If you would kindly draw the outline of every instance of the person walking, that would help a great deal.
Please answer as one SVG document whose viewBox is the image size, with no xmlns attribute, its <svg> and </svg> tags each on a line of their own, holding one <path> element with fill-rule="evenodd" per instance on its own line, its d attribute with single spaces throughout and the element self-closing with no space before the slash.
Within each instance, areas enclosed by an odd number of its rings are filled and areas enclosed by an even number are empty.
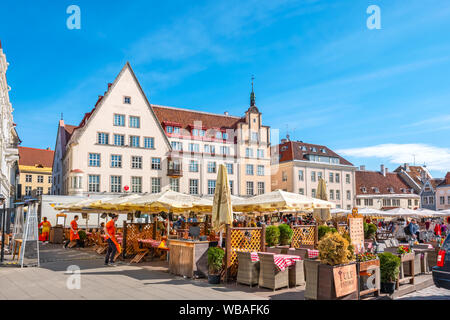
<svg viewBox="0 0 450 320">
<path fill-rule="evenodd" d="M 408 226 L 411 237 L 411 239 L 410 241 L 418 240 L 419 238 L 419 227 L 415 219 L 412 219 L 409 225 Z"/>
<path fill-rule="evenodd" d="M 76 241 L 77 243 L 77 247 L 82 247 L 84 246 L 82 242 L 78 233 L 78 226 L 77 222 L 80 216 L 76 215 L 74 217 L 74 220 L 71 221 L 70 226 L 70 236 L 69 238 L 64 245 L 64 248 L 67 248 L 68 244 L 73 241 Z"/>
<path fill-rule="evenodd" d="M 106 254 L 105 261 L 104 265 L 116 266 L 116 264 L 114 264 L 114 260 L 116 253 L 117 252 L 121 253 L 121 249 L 119 244 L 117 241 L 116 236 L 116 232 L 115 223 L 118 219 L 118 215 L 113 215 L 112 220 L 108 221 L 105 227 L 105 238 L 107 239 L 108 247 Z"/>
</svg>

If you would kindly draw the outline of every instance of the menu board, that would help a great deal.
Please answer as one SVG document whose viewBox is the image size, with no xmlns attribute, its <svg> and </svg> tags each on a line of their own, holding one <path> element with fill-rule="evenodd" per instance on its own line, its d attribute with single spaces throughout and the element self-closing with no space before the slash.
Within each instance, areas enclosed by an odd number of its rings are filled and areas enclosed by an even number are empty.
<svg viewBox="0 0 450 320">
<path fill-rule="evenodd" d="M 336 293 L 336 297 L 340 298 L 339 297 L 353 293 L 357 290 L 357 283 L 356 264 L 352 264 L 339 267 L 334 267 L 333 270 L 334 282 Z"/>
<path fill-rule="evenodd" d="M 363 218 L 349 218 L 348 221 L 349 225 L 349 229 L 351 241 L 355 249 L 355 253 L 359 253 L 364 252 L 364 225 Z"/>
</svg>

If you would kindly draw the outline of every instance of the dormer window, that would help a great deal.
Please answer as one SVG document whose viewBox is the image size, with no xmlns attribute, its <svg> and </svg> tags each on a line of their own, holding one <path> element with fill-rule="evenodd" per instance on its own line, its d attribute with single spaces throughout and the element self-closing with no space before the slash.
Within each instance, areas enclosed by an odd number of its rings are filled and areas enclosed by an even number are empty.
<svg viewBox="0 0 450 320">
<path fill-rule="evenodd" d="M 366 187 L 361 187 L 361 191 L 364 193 L 367 193 L 367 191 Z"/>
<path fill-rule="evenodd" d="M 166 132 L 169 133 L 173 133 L 173 127 L 171 126 L 167 126 L 166 128 Z"/>
<path fill-rule="evenodd" d="M 131 104 L 131 97 L 127 96 L 125 96 L 124 99 L 124 104 Z"/>
<path fill-rule="evenodd" d="M 317 152 L 317 149 L 315 147 L 311 147 L 310 151 L 311 150 L 313 152 Z"/>
<path fill-rule="evenodd" d="M 222 133 L 219 131 L 217 131 L 216 134 L 216 139 L 221 139 L 222 137 Z"/>
<path fill-rule="evenodd" d="M 307 151 L 307 150 L 306 146 L 302 146 L 299 148 L 303 151 Z"/>
<path fill-rule="evenodd" d="M 380 192 L 378 187 L 374 187 L 372 188 L 375 193 L 380 193 Z"/>
<path fill-rule="evenodd" d="M 390 187 L 386 189 L 389 191 L 387 192 L 394 193 L 394 188 Z"/>
<path fill-rule="evenodd" d="M 414 193 L 414 189 L 411 188 L 410 191 L 411 195 L 412 194 Z"/>
<path fill-rule="evenodd" d="M 321 152 L 325 154 L 326 154 L 326 150 L 323 148 L 321 148 Z"/>
</svg>

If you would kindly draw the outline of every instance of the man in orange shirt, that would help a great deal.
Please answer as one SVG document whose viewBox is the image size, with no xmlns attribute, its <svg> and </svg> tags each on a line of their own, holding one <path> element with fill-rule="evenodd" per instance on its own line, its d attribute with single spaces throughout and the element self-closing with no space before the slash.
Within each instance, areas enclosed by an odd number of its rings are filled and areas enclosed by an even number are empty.
<svg viewBox="0 0 450 320">
<path fill-rule="evenodd" d="M 70 224 L 71 225 L 70 230 L 70 236 L 69 240 L 67 240 L 64 246 L 64 248 L 67 248 L 67 245 L 72 241 L 76 240 L 77 242 L 77 246 L 81 247 L 83 246 L 78 233 L 78 226 L 77 221 L 79 218 L 77 214 L 76 216 L 75 214 L 74 219 Z"/>
<path fill-rule="evenodd" d="M 118 218 L 118 215 L 114 215 L 112 219 L 113 220 L 108 221 L 105 227 L 105 238 L 107 239 L 108 247 L 105 259 L 105 265 L 108 265 L 115 266 L 114 262 L 114 258 L 116 254 L 116 252 L 121 252 L 121 248 L 118 242 L 117 241 L 115 233 L 116 233 L 115 224 Z"/>
</svg>

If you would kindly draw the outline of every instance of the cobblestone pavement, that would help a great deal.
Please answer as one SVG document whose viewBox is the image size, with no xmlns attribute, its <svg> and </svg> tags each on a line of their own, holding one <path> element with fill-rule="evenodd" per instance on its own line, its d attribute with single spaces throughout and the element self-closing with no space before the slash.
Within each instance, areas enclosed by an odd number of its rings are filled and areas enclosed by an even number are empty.
<svg viewBox="0 0 450 320">
<path fill-rule="evenodd" d="M 416 292 L 411 293 L 401 297 L 397 300 L 450 300 L 450 290 L 445 289 L 441 288 L 437 288 L 436 286 L 431 286 Z"/>
<path fill-rule="evenodd" d="M 130 265 L 124 262 L 118 262 L 117 267 L 103 266 L 104 255 L 98 255 L 89 249 L 70 249 L 64 250 L 61 245 L 49 245 L 41 246 L 41 268 L 31 267 L 21 268 L 16 265 L 11 265 L 0 267 L 0 288 L 8 288 L 8 290 L 0 290 L 0 300 L 19 299 L 41 299 L 50 300 L 67 299 L 84 300 L 89 299 L 114 300 L 118 299 L 147 300 L 187 300 L 232 300 L 303 299 L 304 287 L 274 291 L 265 289 L 233 284 L 223 285 L 209 285 L 206 279 L 191 280 L 169 274 L 166 261 L 156 261 Z M 67 268 L 74 265 L 79 268 L 80 289 L 69 289 L 73 274 L 67 272 Z"/>
</svg>

